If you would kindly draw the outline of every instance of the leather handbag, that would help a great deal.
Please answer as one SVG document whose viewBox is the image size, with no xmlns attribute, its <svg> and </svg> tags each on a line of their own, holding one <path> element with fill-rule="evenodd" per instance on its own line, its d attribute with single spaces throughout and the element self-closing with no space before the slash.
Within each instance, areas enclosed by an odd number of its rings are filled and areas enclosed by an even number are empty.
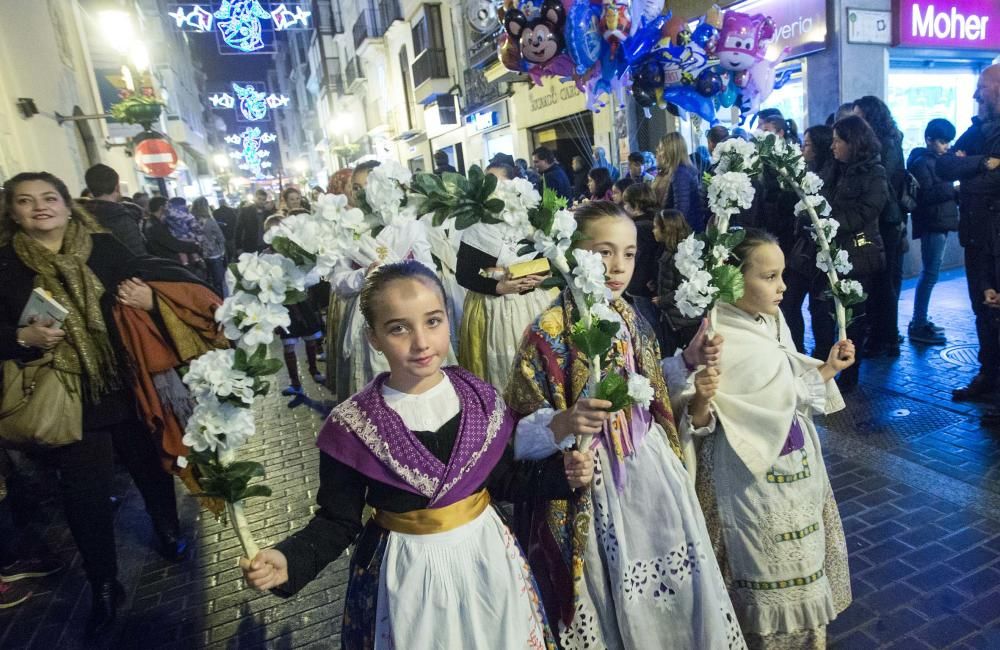
<svg viewBox="0 0 1000 650">
<path fill-rule="evenodd" d="M 0 401 L 0 446 L 14 448 L 58 447 L 80 441 L 82 437 L 82 403 L 80 395 L 80 378 L 72 374 L 73 390 L 67 388 L 52 365 L 52 354 L 45 354 L 39 359 L 27 362 L 8 360 L 3 363 L 3 392 Z"/>
</svg>

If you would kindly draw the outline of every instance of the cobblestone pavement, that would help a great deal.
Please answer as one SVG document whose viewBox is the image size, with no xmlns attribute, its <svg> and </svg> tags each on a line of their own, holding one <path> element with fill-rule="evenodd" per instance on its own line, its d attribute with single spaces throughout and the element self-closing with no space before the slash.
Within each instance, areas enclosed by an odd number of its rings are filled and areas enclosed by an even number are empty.
<svg viewBox="0 0 1000 650">
<path fill-rule="evenodd" d="M 899 360 L 867 360 L 862 370 L 860 389 L 850 396 L 848 409 L 820 422 L 830 475 L 845 524 L 851 559 L 854 604 L 828 629 L 832 648 L 847 650 L 874 648 L 1000 648 L 1000 433 L 981 429 L 977 417 L 982 406 L 950 402 L 950 389 L 964 384 L 975 372 L 975 338 L 961 271 L 946 273 L 935 290 L 932 318 L 947 330 L 949 345 L 934 347 L 905 344 Z M 238 544 L 231 530 L 203 514 L 189 498 L 182 498 L 182 521 L 197 543 L 194 559 L 176 566 L 161 559 L 152 548 L 152 532 L 138 496 L 125 475 L 118 477 L 125 498 L 117 516 L 122 580 L 128 593 L 119 625 L 100 648 L 339 648 L 339 622 L 347 574 L 343 557 L 297 597 L 285 600 L 243 589 L 236 563 Z M 248 517 L 261 546 L 277 541 L 307 522 L 317 486 L 317 453 L 313 442 L 321 418 L 307 407 L 288 409 L 277 394 L 262 401 L 259 414 L 259 434 L 248 453 L 265 463 L 274 498 L 250 502 Z M 0 613 L 0 648 L 80 648 L 78 637 L 89 608 L 89 596 L 72 541 L 62 523 L 57 503 L 50 496 L 39 514 L 46 541 L 72 567 L 63 574 L 35 582 L 36 592 L 25 605 Z M 912 280 L 906 284 L 900 310 L 903 332 L 912 308 Z M 329 398 L 325 391 L 309 383 L 309 393 L 318 400 Z"/>
</svg>

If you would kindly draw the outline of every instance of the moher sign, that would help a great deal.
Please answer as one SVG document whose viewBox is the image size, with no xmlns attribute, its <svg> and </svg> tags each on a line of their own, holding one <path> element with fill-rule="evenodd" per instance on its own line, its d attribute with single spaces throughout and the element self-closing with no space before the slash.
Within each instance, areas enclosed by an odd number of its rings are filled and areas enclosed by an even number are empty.
<svg viewBox="0 0 1000 650">
<path fill-rule="evenodd" d="M 1000 49 L 1000 1 L 994 0 L 894 0 L 894 43 L 902 46 L 994 50 Z"/>
</svg>

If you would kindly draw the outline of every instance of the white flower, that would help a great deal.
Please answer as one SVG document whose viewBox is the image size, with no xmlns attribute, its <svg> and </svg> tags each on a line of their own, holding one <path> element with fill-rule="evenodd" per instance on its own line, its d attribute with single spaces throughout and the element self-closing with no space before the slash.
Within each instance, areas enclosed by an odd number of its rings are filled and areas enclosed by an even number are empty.
<svg viewBox="0 0 1000 650">
<path fill-rule="evenodd" d="M 726 172 L 713 177 L 708 188 L 708 200 L 710 208 L 715 215 L 727 217 L 737 213 L 742 209 L 750 208 L 754 199 L 755 191 L 747 174 L 739 172 Z"/>
<path fill-rule="evenodd" d="M 850 272 L 853 267 L 850 261 L 846 250 L 839 250 L 832 261 L 832 267 L 836 270 L 838 274 L 846 274 Z M 818 269 L 825 273 L 829 273 L 831 266 L 831 258 L 829 252 L 819 251 L 817 254 L 816 265 Z"/>
<path fill-rule="evenodd" d="M 629 375 L 627 385 L 628 395 L 632 399 L 633 403 L 641 405 L 645 408 L 649 407 L 655 395 L 654 390 L 648 378 L 638 373 L 633 373 Z"/>
<path fill-rule="evenodd" d="M 614 323 L 620 321 L 620 317 L 618 315 L 610 306 L 603 302 L 598 302 L 590 307 L 591 318 L 600 321 L 605 321 Z"/>
<path fill-rule="evenodd" d="M 197 404 L 188 420 L 182 442 L 196 451 L 205 451 L 220 452 L 234 451 L 243 445 L 255 432 L 255 417 L 251 409 L 220 402 L 214 398 L 208 398 Z"/>
<path fill-rule="evenodd" d="M 819 193 L 823 186 L 823 180 L 816 174 L 810 171 L 807 171 L 803 179 L 801 185 L 802 190 L 808 195 L 814 195 Z"/>
<path fill-rule="evenodd" d="M 256 293 L 262 302 L 273 303 L 283 303 L 288 292 L 293 290 L 305 291 L 305 273 L 295 265 L 293 261 L 277 254 L 242 253 L 236 267 L 240 278 L 239 287 L 249 292 Z"/>
<path fill-rule="evenodd" d="M 560 210 L 555 213 L 552 230 L 552 235 L 557 238 L 562 239 L 572 239 L 573 235 L 576 231 L 577 225 L 575 218 L 572 212 L 568 210 Z"/>
<path fill-rule="evenodd" d="M 188 466 L 188 462 L 186 456 L 178 456 L 176 460 L 177 465 L 180 469 L 184 469 Z"/>
<path fill-rule="evenodd" d="M 845 275 L 851 272 L 853 266 L 849 259 L 848 252 L 845 250 L 839 250 L 834 259 L 834 266 L 838 274 Z"/>
<path fill-rule="evenodd" d="M 212 350 L 191 361 L 188 370 L 183 379 L 184 383 L 188 386 L 193 397 L 199 400 L 215 397 L 223 398 L 232 396 L 237 398 L 248 406 L 252 404 L 254 395 L 253 390 L 254 380 L 243 371 L 234 368 L 235 352 L 232 348 L 224 350 Z"/>
<path fill-rule="evenodd" d="M 730 249 L 721 244 L 716 244 L 712 250 L 712 257 L 715 262 L 720 264 L 725 262 L 729 257 L 731 253 Z"/>
<path fill-rule="evenodd" d="M 263 303 L 257 296 L 238 290 L 236 293 L 226 298 L 215 314 L 216 320 L 223 326 L 226 337 L 231 340 L 238 341 L 240 346 L 246 349 L 252 349 L 261 344 L 269 344 L 273 341 L 275 328 L 289 328 L 290 322 L 288 310 L 282 303 Z"/>
<path fill-rule="evenodd" d="M 843 296 L 854 296 L 858 298 L 863 297 L 863 288 L 860 282 L 854 280 L 844 279 L 838 282 L 838 291 Z"/>
<path fill-rule="evenodd" d="M 395 160 L 388 160 L 372 170 L 368 176 L 365 191 L 365 200 L 385 226 L 394 222 L 400 214 L 400 209 L 406 195 L 403 187 L 412 181 L 412 173 Z"/>
<path fill-rule="evenodd" d="M 829 205 L 821 195 L 809 195 L 803 200 L 798 201 L 794 207 L 795 213 L 798 214 L 807 213 L 809 205 L 816 210 L 819 216 L 826 217 L 830 215 L 831 209 Z"/>
<path fill-rule="evenodd" d="M 746 141 L 739 138 L 732 138 L 717 145 L 712 154 L 712 161 L 716 166 L 716 173 L 720 174 L 728 172 L 752 168 L 756 163 L 758 158 L 757 147 L 755 143 Z"/>
<path fill-rule="evenodd" d="M 610 298 L 610 293 L 606 286 L 606 269 L 601 254 L 583 249 L 575 249 L 573 255 L 576 265 L 573 271 L 573 284 L 585 294 L 599 300 Z"/>
<path fill-rule="evenodd" d="M 704 268 L 704 263 L 702 257 L 704 251 L 705 245 L 703 241 L 698 239 L 692 234 L 678 244 L 677 251 L 675 255 L 675 266 L 682 275 L 689 278 Z"/>
<path fill-rule="evenodd" d="M 834 219 L 826 218 L 821 218 L 818 220 L 825 239 L 828 243 L 834 240 L 839 230 L 839 222 Z M 811 234 L 813 241 L 817 240 L 817 234 L 814 229 Z"/>
<path fill-rule="evenodd" d="M 490 197 L 502 200 L 505 206 L 500 216 L 503 221 L 520 233 L 526 232 L 531 228 L 528 211 L 537 206 L 541 199 L 539 194 L 528 180 L 521 178 L 511 180 L 499 179 L 496 189 Z"/>
<path fill-rule="evenodd" d="M 555 239 L 545 234 L 541 230 L 536 230 L 532 236 L 535 250 L 546 258 L 553 262 L 564 257 L 572 244 L 571 239 Z"/>
<path fill-rule="evenodd" d="M 711 304 L 719 289 L 711 284 L 712 278 L 709 272 L 701 270 L 696 272 L 686 281 L 680 284 L 675 295 L 678 308 L 684 316 L 694 318 L 702 316 Z"/>
</svg>

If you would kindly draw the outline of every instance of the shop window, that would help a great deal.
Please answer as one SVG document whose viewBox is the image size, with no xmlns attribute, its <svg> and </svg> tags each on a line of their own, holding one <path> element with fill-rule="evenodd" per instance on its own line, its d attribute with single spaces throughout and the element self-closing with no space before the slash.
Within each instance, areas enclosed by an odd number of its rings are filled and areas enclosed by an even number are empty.
<svg viewBox="0 0 1000 650">
<path fill-rule="evenodd" d="M 454 125 L 459 123 L 459 118 L 454 96 L 450 95 L 439 96 L 437 104 L 438 108 L 440 125 Z"/>
<path fill-rule="evenodd" d="M 923 133 L 927 123 L 933 118 L 945 118 L 952 122 L 960 134 L 971 124 L 972 117 L 976 115 L 977 107 L 973 98 L 980 69 L 970 66 L 943 66 L 934 68 L 911 66 L 894 63 L 890 68 L 887 103 L 898 126 L 904 136 L 903 142 L 904 156 L 908 156 L 912 148 L 925 146 Z"/>
</svg>

